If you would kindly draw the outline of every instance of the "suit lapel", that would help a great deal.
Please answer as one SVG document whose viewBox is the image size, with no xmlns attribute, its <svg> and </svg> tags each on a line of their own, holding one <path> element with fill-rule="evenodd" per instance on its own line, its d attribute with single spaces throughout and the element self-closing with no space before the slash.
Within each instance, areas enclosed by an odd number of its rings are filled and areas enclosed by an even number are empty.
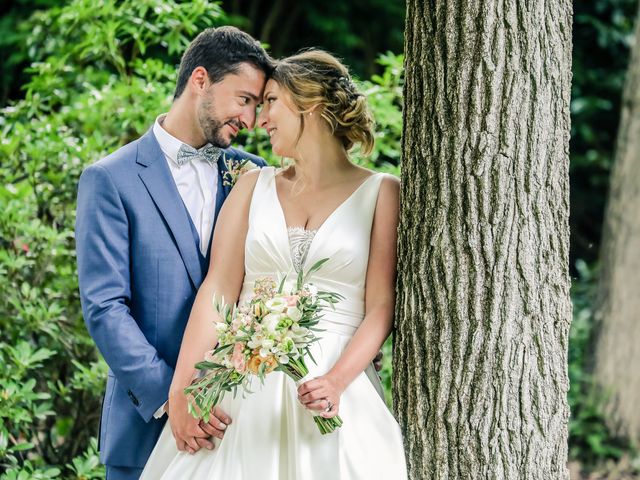
<svg viewBox="0 0 640 480">
<path fill-rule="evenodd" d="M 225 184 L 225 172 L 227 172 L 227 161 L 229 161 L 227 152 L 222 154 L 217 163 L 218 167 L 218 185 L 216 195 L 216 203 L 213 224 L 215 230 L 215 227 L 220 210 L 232 187 L 232 185 Z M 213 235 L 213 228 L 212 233 Z"/>
<path fill-rule="evenodd" d="M 216 195 L 216 204 L 214 220 L 214 225 L 215 225 L 218 215 L 224 201 L 229 194 L 232 187 L 231 185 L 225 184 L 225 174 L 228 170 L 227 162 L 230 161 L 229 154 L 225 151 L 220 157 L 217 162 L 218 168 L 218 187 Z M 235 161 L 232 158 L 231 161 Z"/>
<path fill-rule="evenodd" d="M 190 218 L 180 196 L 162 151 L 151 129 L 139 140 L 137 163 L 147 167 L 138 174 L 169 228 L 194 287 L 198 288 L 202 281 L 203 277 L 200 260 L 200 254 L 193 236 Z"/>
<path fill-rule="evenodd" d="M 226 162 L 230 159 L 230 155 L 228 151 L 223 151 L 223 153 L 217 161 L 218 171 L 218 184 L 216 194 L 216 202 L 213 223 L 206 260 L 208 265 L 211 254 L 211 248 L 215 227 L 220 210 L 226 198 L 229 194 L 232 187 L 231 185 L 225 185 L 225 173 L 228 170 Z"/>
</svg>

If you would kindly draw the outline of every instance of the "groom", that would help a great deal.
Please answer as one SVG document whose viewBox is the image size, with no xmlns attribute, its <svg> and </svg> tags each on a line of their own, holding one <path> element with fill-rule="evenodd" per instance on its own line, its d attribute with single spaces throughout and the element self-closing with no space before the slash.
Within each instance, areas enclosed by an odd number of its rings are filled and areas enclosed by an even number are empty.
<svg viewBox="0 0 640 480">
<path fill-rule="evenodd" d="M 106 466 L 108 480 L 138 479 L 167 418 L 164 409 L 185 326 L 198 288 L 207 272 L 211 236 L 218 212 L 230 189 L 225 177 L 228 166 L 248 159 L 263 167 L 263 160 L 229 146 L 240 129 L 253 128 L 265 81 L 273 67 L 272 60 L 256 40 L 233 27 L 204 30 L 191 44 L 181 60 L 173 104 L 143 136 L 87 168 L 81 176 L 78 191 L 76 238 L 79 283 L 83 312 L 87 327 L 109 367 L 100 428 L 100 459 Z M 192 451 L 202 447 L 211 448 L 210 435 L 221 436 L 228 418 L 222 412 L 208 424 L 193 423 L 190 430 L 191 438 L 177 439 L 179 446 Z"/>
</svg>

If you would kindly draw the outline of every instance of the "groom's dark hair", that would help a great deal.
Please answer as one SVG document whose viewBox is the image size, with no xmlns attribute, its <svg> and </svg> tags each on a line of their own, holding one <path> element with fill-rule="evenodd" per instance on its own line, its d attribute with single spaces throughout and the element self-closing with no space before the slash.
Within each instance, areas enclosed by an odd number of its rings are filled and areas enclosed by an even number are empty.
<svg viewBox="0 0 640 480">
<path fill-rule="evenodd" d="M 226 26 L 215 28 L 209 28 L 201 32 L 192 42 L 184 53 L 180 64 L 176 89 L 174 95 L 174 100 L 182 94 L 194 69 L 201 65 L 206 69 L 211 82 L 215 83 L 221 81 L 228 73 L 236 73 L 239 69 L 239 65 L 246 62 L 265 72 L 267 78 L 271 73 L 274 66 L 274 61 L 262 47 L 259 42 L 248 34 L 234 27 Z"/>
</svg>

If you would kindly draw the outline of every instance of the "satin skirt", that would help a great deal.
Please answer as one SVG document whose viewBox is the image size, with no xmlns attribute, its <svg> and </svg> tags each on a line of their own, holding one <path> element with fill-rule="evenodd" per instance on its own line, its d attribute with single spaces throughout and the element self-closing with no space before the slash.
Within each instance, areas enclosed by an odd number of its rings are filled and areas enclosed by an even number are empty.
<svg viewBox="0 0 640 480">
<path fill-rule="evenodd" d="M 256 379 L 251 383 L 252 394 L 226 395 L 220 406 L 233 418 L 222 440 L 214 439 L 217 448 L 211 451 L 203 449 L 193 455 L 177 450 L 170 427 L 167 423 L 143 472 L 142 479 L 243 480 L 313 480 L 342 479 L 346 480 L 403 479 L 407 477 L 402 439 L 399 426 L 385 404 L 379 380 L 372 365 L 355 379 L 342 394 L 339 413 L 344 423 L 342 427 L 330 434 L 320 435 L 311 413 L 298 402 L 295 382 L 283 373 L 275 372 L 268 374 L 263 385 Z M 318 364 L 307 360 L 311 378 L 324 374 L 336 363 L 351 338 L 352 332 L 342 330 L 336 325 L 326 325 L 331 329 L 322 333 L 322 340 L 313 346 L 312 353 Z"/>
</svg>

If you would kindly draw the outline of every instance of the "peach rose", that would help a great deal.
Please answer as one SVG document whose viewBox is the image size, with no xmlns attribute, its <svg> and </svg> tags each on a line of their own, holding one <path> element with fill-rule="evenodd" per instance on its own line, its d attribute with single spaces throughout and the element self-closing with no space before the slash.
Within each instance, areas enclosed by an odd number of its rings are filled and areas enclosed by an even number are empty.
<svg viewBox="0 0 640 480">
<path fill-rule="evenodd" d="M 270 373 L 277 367 L 278 363 L 275 357 L 271 354 L 266 357 L 261 357 L 256 349 L 253 354 L 248 363 L 247 368 L 250 372 L 254 374 L 258 374 L 259 369 L 262 363 L 268 364 L 265 370 L 265 373 Z"/>
</svg>

